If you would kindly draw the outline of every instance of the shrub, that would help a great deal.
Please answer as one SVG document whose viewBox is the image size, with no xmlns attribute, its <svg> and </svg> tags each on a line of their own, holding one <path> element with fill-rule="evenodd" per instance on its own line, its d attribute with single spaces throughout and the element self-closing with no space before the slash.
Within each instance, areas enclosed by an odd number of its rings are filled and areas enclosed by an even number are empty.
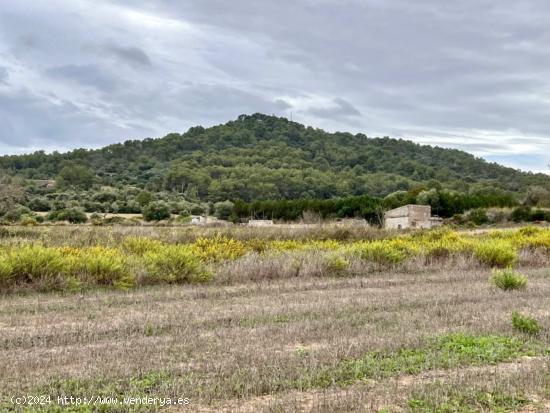
<svg viewBox="0 0 550 413">
<path fill-rule="evenodd" d="M 505 290 L 521 289 L 526 287 L 527 283 L 527 277 L 514 271 L 510 268 L 502 270 L 495 270 L 491 278 L 491 282 L 500 289 Z"/>
<path fill-rule="evenodd" d="M 46 212 L 50 210 L 51 209 L 51 205 L 50 201 L 46 198 L 42 197 L 36 197 L 32 199 L 31 199 L 28 205 L 31 210 L 34 211 L 41 211 Z"/>
<path fill-rule="evenodd" d="M 7 251 L 3 259 L 2 270 L 4 280 L 7 280 L 9 284 L 37 284 L 43 289 L 55 289 L 65 285 L 66 268 L 61 253 L 55 249 L 38 246 L 30 246 L 26 245 Z"/>
<path fill-rule="evenodd" d="M 167 245 L 161 249 L 154 251 L 149 251 L 144 254 L 144 260 L 146 264 L 148 277 L 147 281 L 154 283 L 162 282 L 169 283 L 200 282 L 207 281 L 211 276 L 206 270 L 200 259 L 193 252 L 190 248 L 181 246 Z"/>
<path fill-rule="evenodd" d="M 367 243 L 359 250 L 360 258 L 380 264 L 398 264 L 406 259 L 406 255 L 403 251 L 398 249 L 384 241 L 377 241 L 373 242 Z"/>
<path fill-rule="evenodd" d="M 514 222 L 527 222 L 531 221 L 531 208 L 526 206 L 522 206 L 515 208 L 512 212 L 511 217 Z"/>
<path fill-rule="evenodd" d="M 146 205 L 142 210 L 142 214 L 145 221 L 159 221 L 165 219 L 170 218 L 171 215 L 169 206 L 163 201 L 156 202 L 151 202 Z"/>
<path fill-rule="evenodd" d="M 147 191 L 142 191 L 136 196 L 136 200 L 141 206 L 145 206 L 152 202 L 153 202 L 153 196 L 151 192 Z"/>
<path fill-rule="evenodd" d="M 476 209 L 472 211 L 469 214 L 467 219 L 477 225 L 481 225 L 485 224 L 489 222 L 489 217 L 488 217 L 485 209 Z"/>
<path fill-rule="evenodd" d="M 218 219 L 227 220 L 228 220 L 231 215 L 232 215 L 234 208 L 234 203 L 230 201 L 226 201 L 218 202 L 214 204 L 214 214 Z"/>
<path fill-rule="evenodd" d="M 121 288 L 130 287 L 133 283 L 133 279 L 129 271 L 126 258 L 119 250 L 111 248 L 106 248 L 98 246 L 81 250 L 76 254 L 70 254 L 70 267 L 72 272 L 77 275 L 79 279 L 89 284 L 108 285 L 112 285 Z"/>
<path fill-rule="evenodd" d="M 523 315 L 516 311 L 512 312 L 512 324 L 515 329 L 524 333 L 535 335 L 537 335 L 542 329 L 538 322 L 533 318 L 529 316 Z"/>
<path fill-rule="evenodd" d="M 218 262 L 228 260 L 234 260 L 244 255 L 247 251 L 245 244 L 241 241 L 226 237 L 227 236 L 216 235 L 215 237 L 209 238 L 198 238 L 192 246 L 193 252 L 199 257 L 206 261 Z"/>
<path fill-rule="evenodd" d="M 90 215 L 90 218 L 92 225 L 99 226 L 103 225 L 104 223 L 104 221 L 101 215 L 96 212 L 95 212 Z"/>
<path fill-rule="evenodd" d="M 331 254 L 326 258 L 326 262 L 327 271 L 333 273 L 331 274 L 336 276 L 341 275 L 347 271 L 350 265 L 349 261 L 339 255 L 335 254 Z"/>
<path fill-rule="evenodd" d="M 85 213 L 81 209 L 72 207 L 72 208 L 63 209 L 54 211 L 48 214 L 47 218 L 52 221 L 67 221 L 74 224 L 83 223 L 87 222 L 87 217 Z"/>
<path fill-rule="evenodd" d="M 130 253 L 135 254 L 141 256 L 148 252 L 154 252 L 158 251 L 163 248 L 164 244 L 160 241 L 145 237 L 126 237 L 122 242 L 122 249 Z"/>
<path fill-rule="evenodd" d="M 202 215 L 206 212 L 204 207 L 200 205 L 193 205 L 191 208 L 190 213 L 193 215 Z"/>
<path fill-rule="evenodd" d="M 26 215 L 22 215 L 19 221 L 20 224 L 24 226 L 33 226 L 37 225 L 38 222 L 37 221 L 33 216 L 28 215 L 24 214 Z"/>
<path fill-rule="evenodd" d="M 531 221 L 544 221 L 546 217 L 546 213 L 544 210 L 538 209 L 536 209 L 532 211 L 530 218 Z"/>
<path fill-rule="evenodd" d="M 517 259 L 517 253 L 511 243 L 504 240 L 493 239 L 489 241 L 477 244 L 474 248 L 474 255 L 477 260 L 483 264 L 489 265 L 493 267 L 506 267 L 514 264 Z"/>
<path fill-rule="evenodd" d="M 23 215 L 28 215 L 31 213 L 30 209 L 24 206 L 20 205 L 19 205 L 11 209 L 4 214 L 4 219 L 10 222 L 16 222 L 20 220 Z"/>
</svg>

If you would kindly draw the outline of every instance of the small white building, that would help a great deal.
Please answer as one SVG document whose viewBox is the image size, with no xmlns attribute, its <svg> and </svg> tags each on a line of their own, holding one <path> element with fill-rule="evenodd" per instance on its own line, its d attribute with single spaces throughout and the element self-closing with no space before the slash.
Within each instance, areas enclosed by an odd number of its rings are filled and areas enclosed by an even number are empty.
<svg viewBox="0 0 550 413">
<path fill-rule="evenodd" d="M 194 225 L 202 225 L 206 224 L 207 220 L 208 219 L 204 216 L 196 215 L 192 215 L 191 218 L 191 224 Z"/>
<path fill-rule="evenodd" d="M 427 229 L 442 225 L 442 219 L 438 217 L 431 217 L 431 206 L 427 205 L 414 205 L 410 204 L 408 205 L 393 209 L 385 212 L 384 217 L 384 229 L 405 229 L 410 228 Z"/>
</svg>

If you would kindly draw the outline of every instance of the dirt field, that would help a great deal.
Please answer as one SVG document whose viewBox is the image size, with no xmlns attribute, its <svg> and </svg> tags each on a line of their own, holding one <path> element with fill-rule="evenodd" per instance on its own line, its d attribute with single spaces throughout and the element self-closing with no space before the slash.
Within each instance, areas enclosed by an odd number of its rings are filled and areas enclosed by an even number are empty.
<svg viewBox="0 0 550 413">
<path fill-rule="evenodd" d="M 346 412 L 429 412 L 550 411 L 550 268 L 522 270 L 529 278 L 528 289 L 504 292 L 488 283 L 489 271 L 420 272 L 412 274 L 384 273 L 358 278 L 293 279 L 243 283 L 235 285 L 169 286 L 149 287 L 126 291 L 95 290 L 77 294 L 47 294 L 11 295 L 0 297 L 0 395 L 5 411 L 19 411 L 9 400 L 14 395 L 52 395 L 50 404 L 32 407 L 25 411 L 137 411 Z M 79 397 L 139 396 L 187 398 L 188 403 L 170 407 L 126 405 L 58 406 L 59 395 Z M 541 323 L 544 331 L 535 338 L 512 330 L 511 313 L 516 310 L 534 317 Z"/>
</svg>

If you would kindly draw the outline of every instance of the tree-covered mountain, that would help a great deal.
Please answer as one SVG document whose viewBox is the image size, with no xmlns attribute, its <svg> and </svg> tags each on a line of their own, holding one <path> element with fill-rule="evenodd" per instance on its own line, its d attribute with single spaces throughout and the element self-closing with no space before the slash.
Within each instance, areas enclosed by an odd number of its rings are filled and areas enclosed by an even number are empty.
<svg viewBox="0 0 550 413">
<path fill-rule="evenodd" d="M 57 180 L 57 190 L 83 190 L 108 186 L 119 188 L 133 187 L 155 192 L 167 191 L 184 194 L 188 198 L 214 202 L 225 200 L 325 199 L 365 194 L 381 197 L 400 190 L 409 190 L 416 187 L 442 187 L 464 192 L 481 191 L 487 188 L 523 194 L 531 186 L 550 188 L 550 180 L 547 175 L 523 172 L 486 161 L 459 150 L 419 145 L 409 141 L 386 138 L 368 138 L 365 134 L 330 133 L 281 118 L 259 114 L 242 115 L 236 120 L 212 128 L 193 127 L 183 134 L 173 133 L 158 139 L 133 140 L 94 150 L 79 149 L 64 153 L 52 153 L 36 152 L 32 154 L 0 157 L 0 167 L 6 175 L 15 176 L 30 180 Z"/>
</svg>

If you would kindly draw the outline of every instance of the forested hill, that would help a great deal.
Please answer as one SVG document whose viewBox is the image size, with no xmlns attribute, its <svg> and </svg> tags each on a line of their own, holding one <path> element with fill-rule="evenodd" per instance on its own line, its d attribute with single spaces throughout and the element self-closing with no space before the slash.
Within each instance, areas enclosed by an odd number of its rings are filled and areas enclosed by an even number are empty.
<svg viewBox="0 0 550 413">
<path fill-rule="evenodd" d="M 173 133 L 158 139 L 133 140 L 95 150 L 78 149 L 67 153 L 46 154 L 42 152 L 26 155 L 0 157 L 0 167 L 5 173 L 29 179 L 55 179 L 64 167 L 86 167 L 91 179 L 73 181 L 74 186 L 88 189 L 94 185 L 123 187 L 134 186 L 156 192 L 167 190 L 181 192 L 202 200 L 217 201 L 228 199 L 258 200 L 273 199 L 326 198 L 365 194 L 383 196 L 398 190 L 407 190 L 420 185 L 437 185 L 462 191 L 478 190 L 487 187 L 523 193 L 529 185 L 549 186 L 548 175 L 525 173 L 477 158 L 463 151 L 419 145 L 409 141 L 386 138 L 369 138 L 364 134 L 330 133 L 281 118 L 259 114 L 249 116 L 243 114 L 236 120 L 212 128 L 194 127 L 183 134 Z M 71 184 L 71 176 L 65 176 L 63 183 Z"/>
</svg>

